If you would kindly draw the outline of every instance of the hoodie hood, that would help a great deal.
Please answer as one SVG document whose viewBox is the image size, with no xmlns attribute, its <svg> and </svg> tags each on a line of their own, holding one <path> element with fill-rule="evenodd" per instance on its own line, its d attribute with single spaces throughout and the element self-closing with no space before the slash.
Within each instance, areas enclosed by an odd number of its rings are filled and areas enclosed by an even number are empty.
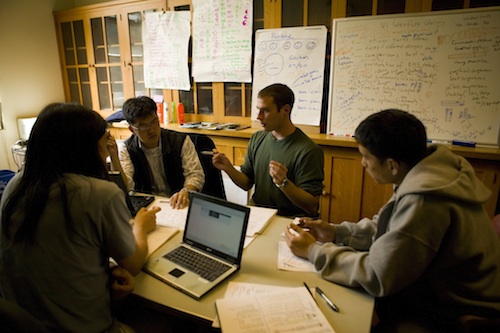
<svg viewBox="0 0 500 333">
<path fill-rule="evenodd" d="M 473 168 L 466 159 L 453 153 L 450 149 L 445 146 L 439 145 L 431 145 L 428 149 L 428 155 L 410 170 L 396 191 L 396 196 L 401 197 L 407 194 L 414 194 L 425 193 L 444 197 L 469 203 L 477 203 L 481 204 L 488 200 L 491 194 L 490 190 L 475 176 L 475 172 Z"/>
</svg>

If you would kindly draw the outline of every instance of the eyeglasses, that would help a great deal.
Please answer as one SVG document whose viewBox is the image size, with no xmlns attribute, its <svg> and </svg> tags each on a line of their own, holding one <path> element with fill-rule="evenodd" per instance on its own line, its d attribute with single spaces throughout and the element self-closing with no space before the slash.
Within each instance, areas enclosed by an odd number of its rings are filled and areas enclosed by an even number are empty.
<svg viewBox="0 0 500 333">
<path fill-rule="evenodd" d="M 157 128 L 159 125 L 159 120 L 156 116 L 155 119 L 148 124 L 143 124 L 136 126 L 130 125 L 130 127 L 136 130 L 141 131 L 147 131 L 152 128 Z"/>
</svg>

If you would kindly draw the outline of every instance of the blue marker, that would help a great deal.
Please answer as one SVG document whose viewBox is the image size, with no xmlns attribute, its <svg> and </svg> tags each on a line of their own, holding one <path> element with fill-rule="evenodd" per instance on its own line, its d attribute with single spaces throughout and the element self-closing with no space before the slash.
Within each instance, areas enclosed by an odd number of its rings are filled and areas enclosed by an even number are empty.
<svg viewBox="0 0 500 333">
<path fill-rule="evenodd" d="M 476 143 L 471 141 L 463 141 L 453 140 L 452 143 L 452 145 L 457 146 L 474 147 L 476 146 Z"/>
</svg>

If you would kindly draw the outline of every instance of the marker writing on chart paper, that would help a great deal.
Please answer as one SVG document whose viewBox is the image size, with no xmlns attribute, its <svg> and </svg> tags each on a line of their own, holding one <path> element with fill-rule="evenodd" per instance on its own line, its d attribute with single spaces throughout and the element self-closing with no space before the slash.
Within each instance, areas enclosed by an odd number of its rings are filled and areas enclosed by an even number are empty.
<svg viewBox="0 0 500 333">
<path fill-rule="evenodd" d="M 474 147 L 476 146 L 476 143 L 471 141 L 463 141 L 453 140 L 452 143 L 452 145 L 457 146 Z"/>
<path fill-rule="evenodd" d="M 204 155 L 209 156 L 213 156 L 214 154 L 214 152 L 212 151 L 201 151 L 201 154 Z"/>
<path fill-rule="evenodd" d="M 316 303 L 317 305 L 317 302 L 309 287 L 306 283 L 307 282 L 303 282 L 304 285 L 307 290 L 313 299 Z"/>
<path fill-rule="evenodd" d="M 339 312 L 339 308 L 326 296 L 320 288 L 316 286 L 315 288 L 318 293 L 334 311 Z"/>
</svg>

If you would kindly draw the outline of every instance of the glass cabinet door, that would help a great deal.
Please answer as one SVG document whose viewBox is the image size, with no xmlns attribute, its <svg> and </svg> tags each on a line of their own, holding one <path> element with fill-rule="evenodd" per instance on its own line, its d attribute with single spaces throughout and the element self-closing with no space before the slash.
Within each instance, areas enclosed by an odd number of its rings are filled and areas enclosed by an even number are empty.
<svg viewBox="0 0 500 333">
<path fill-rule="evenodd" d="M 124 102 L 123 85 L 121 66 L 121 57 L 118 30 L 117 19 L 116 15 L 112 15 L 90 19 L 93 43 L 94 59 L 94 66 L 96 70 L 96 82 L 99 98 L 99 110 L 117 110 L 121 108 Z"/>
<path fill-rule="evenodd" d="M 375 1 L 371 0 L 347 0 L 346 9 L 346 17 L 356 16 L 375 15 L 388 14 L 401 13 L 405 13 L 406 0 L 393 0 L 389 1 L 383 0 L 379 0 Z"/>
<path fill-rule="evenodd" d="M 85 39 L 83 19 L 61 23 L 61 28 L 64 51 L 64 66 L 66 70 L 66 74 L 68 78 L 69 92 L 71 102 L 79 103 L 89 108 L 93 108 L 91 95 L 91 91 L 89 73 L 89 66 L 87 56 L 87 48 Z"/>
<path fill-rule="evenodd" d="M 332 1 L 318 0 L 283 0 L 281 4 L 281 27 L 307 26 L 318 25 L 324 25 L 330 28 L 332 11 Z"/>
<path fill-rule="evenodd" d="M 144 85 L 143 64 L 142 27 L 143 14 L 149 11 L 158 10 L 164 10 L 166 4 L 164 0 L 145 0 L 133 2 L 125 1 L 122 5 L 117 1 L 112 5 L 99 8 L 92 8 L 82 7 L 54 13 L 57 27 L 60 56 L 64 60 L 62 65 L 66 99 L 86 106 L 99 112 L 104 116 L 122 108 L 124 101 L 129 98 L 141 95 L 151 95 L 163 94 L 161 89 L 146 89 Z"/>
</svg>

